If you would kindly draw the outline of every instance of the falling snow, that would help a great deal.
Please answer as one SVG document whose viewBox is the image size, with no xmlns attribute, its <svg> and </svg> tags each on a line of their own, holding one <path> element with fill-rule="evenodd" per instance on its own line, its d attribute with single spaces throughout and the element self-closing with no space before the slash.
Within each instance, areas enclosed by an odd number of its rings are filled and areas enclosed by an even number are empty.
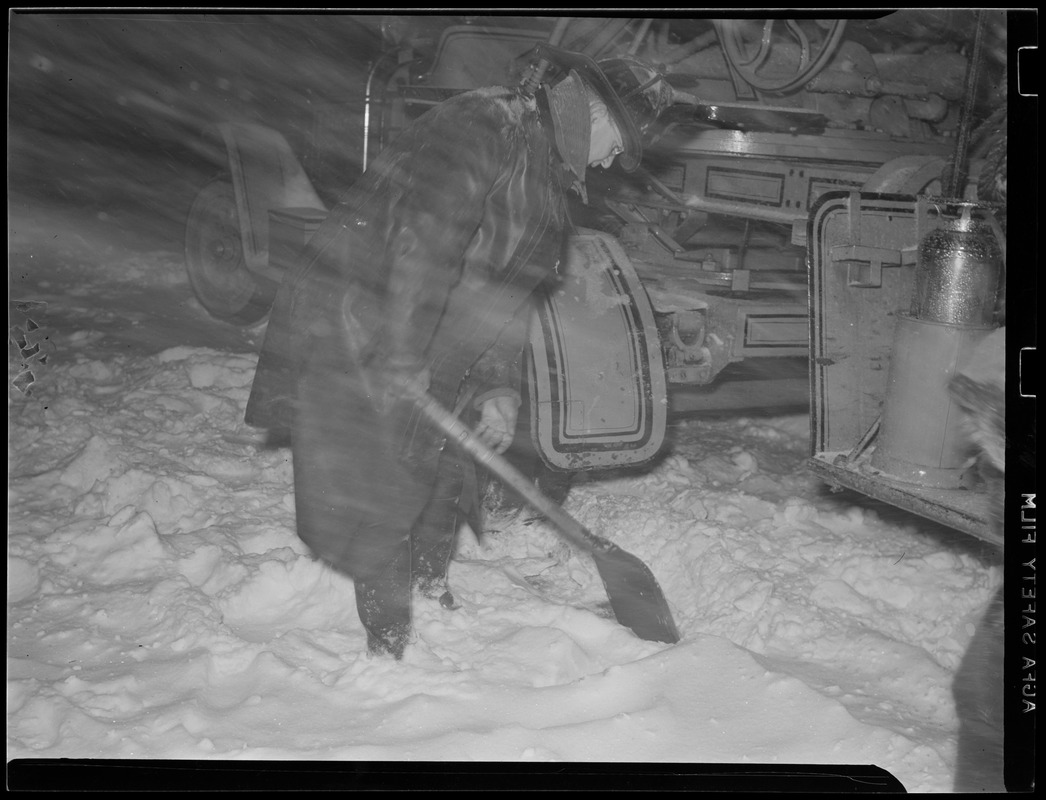
<svg viewBox="0 0 1046 800">
<path fill-rule="evenodd" d="M 9 219 L 11 300 L 24 301 L 49 358 L 36 366 L 29 392 L 9 386 L 8 758 L 81 758 L 874 764 L 890 772 L 910 791 L 950 790 L 958 727 L 950 683 L 978 618 L 1002 577 L 997 557 L 961 535 L 844 492 L 833 494 L 805 469 L 809 431 L 805 415 L 673 417 L 665 454 L 648 469 L 580 477 L 564 502 L 568 513 L 648 564 L 665 592 L 683 639 L 673 646 L 644 641 L 606 615 L 606 595 L 592 562 L 527 509 L 492 509 L 483 532 L 463 527 L 449 577 L 459 609 L 418 597 L 413 608 L 415 636 L 402 662 L 368 656 L 351 581 L 315 559 L 296 535 L 290 451 L 269 447 L 242 419 L 265 326 L 244 330 L 217 324 L 192 297 L 182 264 L 180 230 L 191 194 L 209 175 L 127 151 L 120 170 L 106 169 L 115 147 L 100 134 L 76 151 L 15 130 Z M 29 49 L 17 66 L 45 80 L 70 68 L 68 58 Z M 133 81 L 110 99 L 128 109 L 150 98 Z M 9 379 L 22 374 L 24 358 L 9 344 Z M 48 177 L 46 149 L 54 152 L 63 174 Z"/>
<path fill-rule="evenodd" d="M 32 299 L 48 303 L 40 321 L 55 350 L 29 395 L 9 389 L 8 757 L 834 763 L 873 764 L 892 772 L 911 792 L 950 789 L 957 726 L 949 684 L 980 612 L 1002 575 L 961 537 L 846 494 L 833 495 L 804 469 L 809 428 L 805 416 L 679 418 L 670 422 L 670 450 L 648 471 L 584 476 L 565 500 L 570 514 L 650 565 L 669 601 L 683 640 L 672 646 L 642 641 L 603 612 L 606 598 L 593 563 L 527 510 L 494 510 L 481 537 L 464 526 L 449 577 L 460 609 L 418 598 L 414 608 L 416 637 L 402 663 L 368 656 L 350 581 L 314 559 L 296 536 L 290 451 L 264 448 L 262 435 L 241 422 L 263 330 L 225 331 L 191 299 L 174 241 L 154 241 L 146 252 L 118 247 L 80 254 L 39 243 L 49 220 L 69 238 L 96 243 L 97 217 L 23 216 L 15 208 L 14 263 L 35 260 Z M 149 298 L 163 298 L 183 328 L 169 321 L 160 337 L 137 335 L 149 323 Z M 216 346 L 190 344 L 211 326 Z"/>
</svg>

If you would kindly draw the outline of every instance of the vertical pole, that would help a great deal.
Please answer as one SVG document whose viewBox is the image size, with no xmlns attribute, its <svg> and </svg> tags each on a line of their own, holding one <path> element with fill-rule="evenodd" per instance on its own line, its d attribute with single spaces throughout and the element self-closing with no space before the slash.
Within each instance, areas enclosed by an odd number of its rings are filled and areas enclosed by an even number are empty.
<svg viewBox="0 0 1046 800">
<path fill-rule="evenodd" d="M 960 122 L 956 146 L 952 161 L 948 184 L 944 189 L 945 197 L 961 199 L 967 168 L 966 161 L 972 126 L 972 120 L 978 82 L 983 41 L 985 10 L 977 10 L 974 38 L 964 84 L 964 95 L 960 112 Z"/>
</svg>

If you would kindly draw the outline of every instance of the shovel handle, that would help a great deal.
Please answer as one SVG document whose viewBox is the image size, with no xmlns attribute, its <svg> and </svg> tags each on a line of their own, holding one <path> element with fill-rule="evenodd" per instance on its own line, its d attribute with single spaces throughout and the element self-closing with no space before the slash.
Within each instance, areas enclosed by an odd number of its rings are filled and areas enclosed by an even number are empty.
<svg viewBox="0 0 1046 800">
<path fill-rule="evenodd" d="M 574 544 L 586 552 L 610 552 L 616 549 L 615 544 L 595 536 L 544 494 L 521 472 L 506 459 L 488 446 L 467 426 L 426 392 L 411 397 L 420 412 L 460 446 L 481 465 L 486 467 L 517 492 L 536 510 L 545 516 Z"/>
<path fill-rule="evenodd" d="M 608 599 L 617 621 L 645 640 L 673 644 L 680 640 L 668 603 L 649 568 L 634 556 L 622 550 L 611 542 L 590 532 L 546 496 L 521 472 L 483 442 L 465 425 L 427 393 L 418 392 L 411 397 L 418 411 L 451 438 L 479 463 L 486 466 L 554 524 L 562 536 L 582 550 L 592 555 L 607 592 Z"/>
</svg>

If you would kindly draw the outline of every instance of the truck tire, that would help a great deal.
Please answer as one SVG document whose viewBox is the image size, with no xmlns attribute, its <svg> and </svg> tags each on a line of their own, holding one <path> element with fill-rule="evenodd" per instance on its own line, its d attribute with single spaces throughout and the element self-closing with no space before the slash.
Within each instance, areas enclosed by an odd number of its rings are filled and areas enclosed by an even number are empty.
<svg viewBox="0 0 1046 800">
<path fill-rule="evenodd" d="M 242 248 L 239 220 L 232 184 L 227 178 L 219 177 L 207 184 L 198 194 L 189 211 L 185 236 L 185 262 L 190 283 L 198 300 L 210 314 L 219 319 L 238 325 L 252 325 L 267 316 L 278 286 L 273 282 L 255 275 L 248 270 Z"/>
</svg>

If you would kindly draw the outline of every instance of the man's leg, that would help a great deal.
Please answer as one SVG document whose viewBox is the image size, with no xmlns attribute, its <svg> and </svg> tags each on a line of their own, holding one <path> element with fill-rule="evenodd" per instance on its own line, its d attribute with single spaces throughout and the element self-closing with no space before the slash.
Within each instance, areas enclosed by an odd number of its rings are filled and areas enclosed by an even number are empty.
<svg viewBox="0 0 1046 800">
<path fill-rule="evenodd" d="M 378 572 L 357 575 L 354 580 L 358 614 L 367 632 L 368 648 L 372 654 L 388 654 L 400 660 L 411 635 L 410 537 L 400 534 L 400 543 L 392 560 Z M 386 539 L 390 536 L 396 536 L 395 532 L 374 527 L 360 532 L 361 538 Z"/>
<path fill-rule="evenodd" d="M 403 420 L 379 417 L 346 378 L 344 369 L 308 369 L 301 383 L 300 399 L 292 436 L 298 535 L 326 562 L 355 580 L 358 614 L 367 631 L 369 650 L 400 657 L 410 635 L 410 530 L 426 504 L 439 450 L 422 444 L 423 456 L 408 468 L 396 456 L 396 446 L 401 438 L 392 433 Z"/>
<path fill-rule="evenodd" d="M 464 481 L 461 454 L 448 445 L 441 455 L 432 495 L 411 531 L 413 582 L 428 597 L 440 597 L 441 602 L 449 607 L 454 602 L 447 586 L 447 573 L 454 550 L 459 517 L 459 505 Z"/>
</svg>

